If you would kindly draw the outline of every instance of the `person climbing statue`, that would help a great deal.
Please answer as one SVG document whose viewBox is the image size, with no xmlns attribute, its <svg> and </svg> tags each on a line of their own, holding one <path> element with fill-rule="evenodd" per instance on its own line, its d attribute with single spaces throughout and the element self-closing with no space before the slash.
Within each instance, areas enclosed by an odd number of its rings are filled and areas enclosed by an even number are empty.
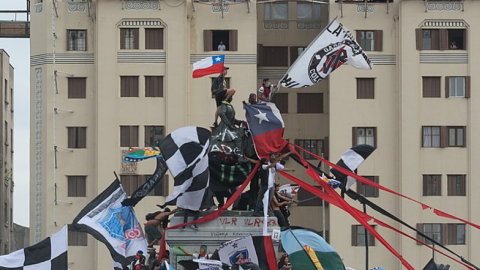
<svg viewBox="0 0 480 270">
<path fill-rule="evenodd" d="M 218 120 L 219 114 L 219 109 L 222 103 L 222 101 L 227 100 L 234 94 L 236 90 L 227 88 L 226 78 L 227 72 L 228 74 L 229 67 L 224 67 L 224 71 L 216 78 L 215 78 L 211 87 L 211 91 L 215 98 L 216 103 L 215 120 L 213 124 L 214 127 L 217 127 Z"/>
</svg>

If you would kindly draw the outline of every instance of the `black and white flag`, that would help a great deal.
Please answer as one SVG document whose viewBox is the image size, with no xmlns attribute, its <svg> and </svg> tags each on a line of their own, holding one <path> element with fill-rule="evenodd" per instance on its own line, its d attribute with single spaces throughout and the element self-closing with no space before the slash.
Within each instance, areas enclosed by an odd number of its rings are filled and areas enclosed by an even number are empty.
<svg viewBox="0 0 480 270">
<path fill-rule="evenodd" d="M 326 78 L 330 73 L 345 63 L 356 68 L 368 70 L 372 69 L 370 60 L 348 29 L 335 19 L 310 43 L 310 44 L 297 59 L 288 70 L 280 82 L 282 87 L 291 88 L 299 88 L 311 86 Z"/>
<path fill-rule="evenodd" d="M 34 245 L 0 257 L 0 269 L 3 270 L 68 270 L 68 257 L 67 255 L 68 245 L 67 226 L 64 226 L 60 231 Z"/>
<path fill-rule="evenodd" d="M 147 244 L 141 227 L 131 206 L 122 206 L 122 201 L 128 198 L 119 181 L 115 180 L 109 187 L 100 194 L 83 209 L 73 221 L 69 228 L 72 231 L 79 231 L 89 233 L 99 241 L 105 244 L 109 251 L 113 259 L 115 268 L 124 268 L 135 255 L 138 250 L 147 251 Z"/>
<path fill-rule="evenodd" d="M 342 155 L 340 160 L 338 161 L 336 165 L 353 172 L 362 164 L 375 149 L 373 146 L 365 144 L 361 144 L 353 147 L 348 150 Z M 342 182 L 341 188 L 343 192 L 349 189 L 352 185 L 356 183 L 356 179 L 352 177 L 346 175 L 335 169 L 331 169 L 330 172 L 334 175 L 338 181 Z"/>
<path fill-rule="evenodd" d="M 174 188 L 173 193 L 166 200 L 165 205 L 175 205 L 178 207 L 195 211 L 201 209 L 204 198 L 208 193 L 209 181 L 210 176 L 208 166 L 209 162 L 208 155 L 208 151 L 210 143 L 211 132 L 206 129 L 198 127 L 188 126 L 176 130 L 167 136 L 161 142 L 159 146 L 169 169 L 174 179 Z"/>
</svg>

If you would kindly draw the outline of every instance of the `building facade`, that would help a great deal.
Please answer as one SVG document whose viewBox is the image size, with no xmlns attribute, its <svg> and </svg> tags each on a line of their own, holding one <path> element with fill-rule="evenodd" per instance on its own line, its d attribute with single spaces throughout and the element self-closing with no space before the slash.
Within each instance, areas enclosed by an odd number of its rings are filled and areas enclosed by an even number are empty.
<svg viewBox="0 0 480 270">
<path fill-rule="evenodd" d="M 121 162 L 122 155 L 130 147 L 147 147 L 179 127 L 190 125 L 209 127 L 214 119 L 215 105 L 210 93 L 211 77 L 191 79 L 192 63 L 215 53 L 221 40 L 226 46 L 226 65 L 230 67 L 227 77 L 229 85 L 237 90 L 233 104 L 241 115 L 241 102 L 259 87 L 265 77 L 277 83 L 288 68 L 325 26 L 335 17 L 353 33 L 372 61 L 374 70 L 365 71 L 343 66 L 313 88 L 282 90 L 273 97 L 285 120 L 285 138 L 335 163 L 348 148 L 360 143 L 372 144 L 377 149 L 360 168 L 358 174 L 434 207 L 480 224 L 476 209 L 480 203 L 474 194 L 480 187 L 474 180 L 479 173 L 474 165 L 479 148 L 475 141 L 480 131 L 474 117 L 478 100 L 474 93 L 476 66 L 479 58 L 474 51 L 477 37 L 473 34 L 480 22 L 477 15 L 480 5 L 477 1 L 423 1 L 419 0 L 329 1 L 322 3 L 295 1 L 224 1 L 191 1 L 103 0 L 99 1 L 31 1 L 31 94 L 31 242 L 37 242 L 71 221 L 79 211 L 114 179 L 113 171 L 117 172 L 127 192 L 133 191 L 154 169 L 153 161 L 129 165 Z M 301 205 L 290 208 L 292 224 L 313 228 L 323 232 L 347 265 L 359 269 L 365 265 L 364 230 L 355 220 L 342 211 L 300 191 Z M 472 227 L 434 215 L 431 211 L 388 193 L 357 184 L 354 189 L 476 264 L 480 263 L 474 256 L 480 234 Z M 69 269 L 103 269 L 111 266 L 107 249 L 89 236 L 70 233 Z M 409 239 L 372 223 L 376 230 L 417 269 L 421 269 L 431 257 L 431 251 Z M 379 243 L 371 240 L 369 267 L 379 266 L 389 269 L 402 269 L 400 262 Z M 140 219 L 148 212 L 156 211 L 154 205 L 163 202 L 173 184 L 160 186 L 135 208 Z M 286 166 L 297 169 L 294 175 L 312 184 L 300 166 L 288 160 Z M 450 260 L 437 255 L 438 262 L 456 265 Z M 347 199 L 353 205 L 361 210 L 361 205 Z M 279 176 L 278 182 L 287 182 Z"/>
<path fill-rule="evenodd" d="M 13 193 L 14 189 L 13 174 L 13 120 L 14 106 L 13 102 L 14 86 L 14 69 L 10 62 L 10 57 L 5 50 L 0 49 L 0 67 L 1 97 L 2 102 L 0 103 L 2 108 L 0 113 L 0 117 L 2 124 L 0 139 L 3 143 L 0 149 L 0 156 L 2 160 L 2 166 L 0 172 L 0 179 L 2 179 L 3 184 L 0 185 L 0 201 L 2 209 L 0 220 L 0 254 L 7 254 L 11 252 L 13 247 Z"/>
</svg>

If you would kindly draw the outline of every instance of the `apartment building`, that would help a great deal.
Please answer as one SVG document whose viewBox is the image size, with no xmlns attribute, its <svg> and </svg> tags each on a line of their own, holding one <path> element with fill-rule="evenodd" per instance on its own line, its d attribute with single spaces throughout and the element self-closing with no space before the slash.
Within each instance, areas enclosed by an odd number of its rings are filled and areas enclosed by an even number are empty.
<svg viewBox="0 0 480 270">
<path fill-rule="evenodd" d="M 215 103 L 210 91 L 211 81 L 216 75 L 192 80 L 192 63 L 209 55 L 216 55 L 221 40 L 226 46 L 226 65 L 230 68 L 228 75 L 230 87 L 237 89 L 233 104 L 238 108 L 240 114 L 241 100 L 247 99 L 249 93 L 256 89 L 256 6 L 245 2 L 232 2 L 222 6 L 217 3 L 184 1 L 138 1 L 103 0 L 99 1 L 31 1 L 31 89 L 31 135 L 31 242 L 37 242 L 55 232 L 65 224 L 71 222 L 84 206 L 113 181 L 116 171 L 128 194 L 140 185 L 155 170 L 155 161 L 132 164 L 122 163 L 122 156 L 129 147 L 148 147 L 175 129 L 189 125 L 210 127 L 214 121 Z M 69 233 L 69 269 L 106 269 L 112 267 L 107 249 L 85 233 Z M 135 208 L 141 223 L 146 213 L 155 211 L 173 188 L 170 180 L 158 187 Z"/>
<path fill-rule="evenodd" d="M 2 125 L 0 137 L 0 141 L 3 142 L 0 148 L 0 156 L 2 161 L 2 165 L 0 172 L 0 179 L 2 179 L 3 184 L 0 185 L 0 203 L 2 210 L 0 217 L 0 254 L 7 254 L 11 252 L 13 247 L 13 193 L 14 189 L 13 172 L 13 128 L 14 120 L 13 116 L 14 110 L 13 96 L 14 92 L 14 69 L 10 62 L 10 57 L 5 50 L 0 49 L 0 63 L 1 101 L 0 121 L 2 121 Z"/>
<path fill-rule="evenodd" d="M 274 97 L 285 121 L 285 138 L 317 154 L 336 162 L 346 150 L 356 144 L 367 143 L 376 147 L 376 152 L 358 169 L 359 174 L 394 190 L 449 213 L 479 223 L 476 207 L 480 203 L 474 194 L 480 187 L 473 179 L 480 173 L 474 166 L 479 147 L 474 143 L 480 130 L 474 118 L 476 97 L 474 92 L 476 67 L 480 59 L 475 52 L 476 36 L 472 34 L 480 22 L 477 15 L 480 5 L 477 1 L 368 0 L 364 1 L 330 0 L 325 3 L 294 1 L 209 1 L 104 0 L 100 1 L 32 1 L 31 58 L 32 111 L 31 134 L 31 240 L 36 242 L 56 231 L 62 225 L 70 222 L 79 211 L 114 179 L 112 171 L 117 171 L 127 192 L 133 191 L 154 169 L 154 161 L 128 165 L 121 162 L 122 154 L 130 147 L 148 146 L 177 128 L 188 125 L 209 127 L 213 121 L 214 102 L 209 91 L 212 78 L 191 79 L 191 63 L 215 53 L 221 40 L 226 46 L 226 65 L 231 67 L 227 76 L 230 87 L 237 89 L 233 104 L 241 115 L 241 101 L 258 88 L 265 77 L 276 83 L 319 32 L 335 17 L 353 33 L 372 61 L 374 70 L 365 71 L 346 66 L 339 69 L 314 87 L 302 89 L 282 89 Z M 345 265 L 360 269 L 365 265 L 365 230 L 346 213 L 322 202 L 301 189 L 298 199 L 305 202 L 291 208 L 293 224 L 324 231 L 327 239 L 343 258 Z M 474 257 L 480 235 L 478 231 L 455 220 L 441 218 L 413 203 L 365 185 L 357 184 L 355 190 L 478 265 L 480 261 Z M 69 269 L 101 269 L 111 266 L 107 249 L 85 234 L 70 234 Z M 409 239 L 372 223 L 376 230 L 417 269 L 421 269 L 431 257 L 431 251 Z M 380 266 L 389 269 L 402 269 L 401 262 L 370 236 L 370 267 Z M 140 219 L 162 202 L 172 189 L 171 184 L 160 186 L 135 208 Z M 286 166 L 296 168 L 295 176 L 314 184 L 292 160 Z M 437 255 L 437 261 L 457 267 L 451 260 Z M 361 209 L 361 204 L 347 199 L 353 205 Z M 389 221 L 367 210 L 380 220 Z"/>
</svg>

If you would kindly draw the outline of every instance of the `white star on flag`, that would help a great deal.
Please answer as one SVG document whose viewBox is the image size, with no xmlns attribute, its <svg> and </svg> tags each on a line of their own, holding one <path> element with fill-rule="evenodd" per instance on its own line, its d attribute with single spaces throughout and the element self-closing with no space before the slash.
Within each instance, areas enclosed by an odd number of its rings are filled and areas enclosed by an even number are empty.
<svg viewBox="0 0 480 270">
<path fill-rule="evenodd" d="M 269 122 L 269 120 L 266 116 L 266 113 L 262 113 L 261 111 L 257 109 L 259 113 L 259 114 L 254 115 L 255 117 L 259 119 L 259 124 L 263 123 L 262 122 L 262 121 L 266 121 Z"/>
<path fill-rule="evenodd" d="M 221 61 L 221 59 L 222 58 L 218 57 L 216 58 L 215 59 L 216 63 L 217 62 Z"/>
</svg>

